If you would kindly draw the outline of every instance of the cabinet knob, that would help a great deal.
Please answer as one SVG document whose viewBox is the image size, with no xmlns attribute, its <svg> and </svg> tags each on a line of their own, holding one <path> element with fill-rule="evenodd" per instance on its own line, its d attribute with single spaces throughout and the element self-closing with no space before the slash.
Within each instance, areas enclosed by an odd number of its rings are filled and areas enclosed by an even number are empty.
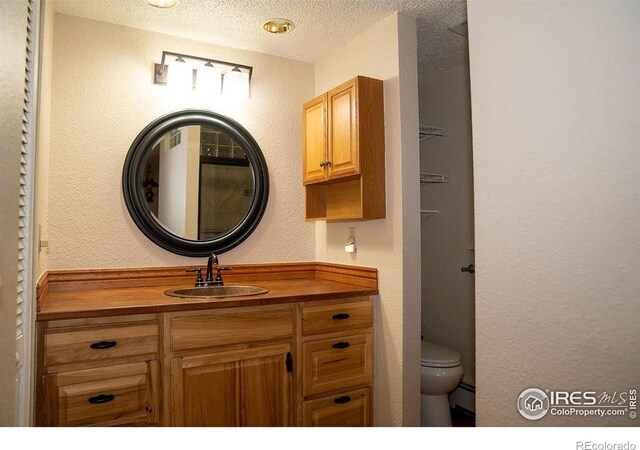
<svg viewBox="0 0 640 450">
<path fill-rule="evenodd" d="M 320 162 L 320 167 L 324 167 L 326 166 L 326 162 L 325 161 L 321 161 L 323 162 Z"/>
<path fill-rule="evenodd" d="M 288 352 L 286 356 L 286 364 L 287 372 L 292 372 L 293 368 L 293 358 L 291 352 Z"/>
</svg>

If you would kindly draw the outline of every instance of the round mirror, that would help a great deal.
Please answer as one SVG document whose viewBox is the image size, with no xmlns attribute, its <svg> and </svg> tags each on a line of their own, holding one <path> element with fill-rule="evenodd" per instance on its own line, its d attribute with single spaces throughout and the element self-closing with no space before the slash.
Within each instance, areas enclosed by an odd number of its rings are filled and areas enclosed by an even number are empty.
<svg viewBox="0 0 640 450">
<path fill-rule="evenodd" d="M 149 124 L 135 139 L 128 152 L 123 168 L 123 193 L 127 207 L 135 223 L 148 238 L 169 251 L 186 256 L 204 256 L 214 252 L 220 253 L 231 249 L 246 239 L 259 223 L 267 204 L 269 185 L 266 163 L 259 147 L 247 130 L 233 120 L 213 112 L 201 110 L 187 110 L 166 115 Z"/>
</svg>

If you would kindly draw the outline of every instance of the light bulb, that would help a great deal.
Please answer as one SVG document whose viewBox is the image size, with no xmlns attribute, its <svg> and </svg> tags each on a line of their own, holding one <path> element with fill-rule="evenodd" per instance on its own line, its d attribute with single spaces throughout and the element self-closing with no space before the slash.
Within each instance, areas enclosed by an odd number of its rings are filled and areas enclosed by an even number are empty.
<svg viewBox="0 0 640 450">
<path fill-rule="evenodd" d="M 182 58 L 177 58 L 176 60 L 168 65 L 167 84 L 168 87 L 182 91 L 185 90 L 193 90 L 193 68 L 185 62 Z"/>
<path fill-rule="evenodd" d="M 238 99 L 249 99 L 249 74 L 239 71 L 241 70 L 237 67 L 223 75 L 223 95 Z"/>
<path fill-rule="evenodd" d="M 220 95 L 221 91 L 221 80 L 222 74 L 220 68 L 214 67 L 210 62 L 205 65 L 198 68 L 196 78 L 196 90 L 200 93 L 212 97 Z"/>
</svg>

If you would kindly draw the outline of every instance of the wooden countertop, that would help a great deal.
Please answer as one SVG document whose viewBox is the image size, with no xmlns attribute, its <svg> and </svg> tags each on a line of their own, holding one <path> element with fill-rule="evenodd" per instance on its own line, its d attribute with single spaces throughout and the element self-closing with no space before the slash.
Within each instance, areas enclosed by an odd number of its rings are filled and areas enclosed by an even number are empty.
<svg viewBox="0 0 640 450">
<path fill-rule="evenodd" d="M 293 266 L 287 265 L 285 270 L 274 270 L 270 265 L 268 273 L 261 271 L 262 265 L 234 266 L 234 270 L 241 273 L 234 278 L 225 276 L 225 285 L 252 285 L 267 288 L 270 292 L 262 295 L 211 299 L 196 299 L 169 297 L 164 295 L 165 290 L 180 287 L 193 287 L 192 281 L 185 282 L 183 268 L 174 268 L 175 277 L 154 277 L 146 287 L 139 278 L 132 283 L 131 278 L 117 282 L 104 275 L 106 271 L 94 272 L 91 276 L 89 271 L 82 271 L 83 281 L 79 282 L 78 272 L 61 272 L 49 274 L 52 279 L 56 274 L 66 285 L 59 281 L 57 288 L 46 288 L 44 295 L 39 293 L 39 309 L 35 320 L 40 321 L 131 314 L 154 313 L 274 304 L 377 295 L 377 270 L 320 263 L 303 263 L 316 265 L 312 271 L 306 265 L 304 278 L 296 278 L 300 273 L 291 270 Z M 96 282 L 96 272 L 102 277 Z M 150 269 L 139 269 L 148 273 Z"/>
</svg>

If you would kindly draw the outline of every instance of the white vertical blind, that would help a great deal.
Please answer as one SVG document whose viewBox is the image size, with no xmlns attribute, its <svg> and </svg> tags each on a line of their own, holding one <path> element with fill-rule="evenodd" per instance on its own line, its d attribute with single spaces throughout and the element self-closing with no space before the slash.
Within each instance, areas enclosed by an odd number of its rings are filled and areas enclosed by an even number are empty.
<svg viewBox="0 0 640 450">
<path fill-rule="evenodd" d="M 18 269 L 17 286 L 17 312 L 16 323 L 17 363 L 16 370 L 17 382 L 16 423 L 20 426 L 29 426 L 31 419 L 31 376 L 32 360 L 31 356 L 33 320 L 31 273 L 32 263 L 33 185 L 35 128 L 34 101 L 35 73 L 34 68 L 37 27 L 37 15 L 38 3 L 34 0 L 28 0 L 26 53 L 24 99 L 22 121 L 22 138 L 20 163 L 19 237 Z"/>
</svg>

